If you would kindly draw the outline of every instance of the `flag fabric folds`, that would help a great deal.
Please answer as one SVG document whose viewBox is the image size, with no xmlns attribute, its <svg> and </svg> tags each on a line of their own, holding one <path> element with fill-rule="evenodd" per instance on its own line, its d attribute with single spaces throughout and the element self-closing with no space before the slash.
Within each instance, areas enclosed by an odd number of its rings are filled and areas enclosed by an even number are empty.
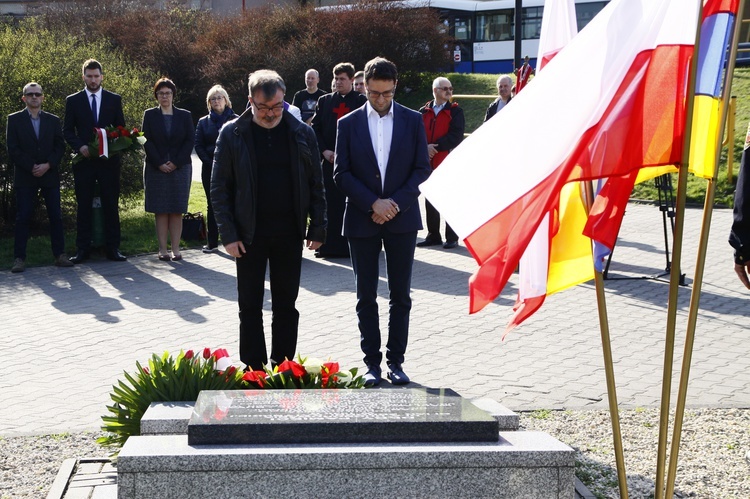
<svg viewBox="0 0 750 499">
<path fill-rule="evenodd" d="M 486 123 L 454 150 L 421 189 L 463 239 L 480 267 L 470 280 L 470 312 L 476 312 L 494 299 L 502 290 L 544 217 L 559 204 L 562 188 L 569 182 L 630 175 L 644 166 L 659 166 L 679 163 L 689 62 L 695 35 L 689 27 L 697 24 L 697 6 L 694 0 L 614 0 L 577 36 L 547 64 L 525 91 L 512 100 L 502 113 Z"/>
<path fill-rule="evenodd" d="M 738 9 L 738 0 L 708 0 L 705 4 L 701 28 L 700 47 L 698 53 L 698 68 L 696 80 L 692 130 L 693 139 L 691 143 L 689 169 L 691 173 L 704 178 L 713 178 L 715 166 L 715 157 L 722 138 L 718 136 L 721 122 L 722 87 L 722 76 L 727 60 L 727 48 Z"/>
<path fill-rule="evenodd" d="M 541 307 L 547 295 L 573 286 L 593 278 L 591 241 L 581 233 L 588 217 L 582 196 L 580 183 L 574 182 L 564 186 L 559 206 L 552 209 L 544 218 L 519 261 L 519 291 L 513 314 L 506 330 L 506 334 Z M 543 15 L 538 56 L 539 72 L 577 33 L 577 26 L 574 0 L 548 0 L 545 4 Z"/>
</svg>

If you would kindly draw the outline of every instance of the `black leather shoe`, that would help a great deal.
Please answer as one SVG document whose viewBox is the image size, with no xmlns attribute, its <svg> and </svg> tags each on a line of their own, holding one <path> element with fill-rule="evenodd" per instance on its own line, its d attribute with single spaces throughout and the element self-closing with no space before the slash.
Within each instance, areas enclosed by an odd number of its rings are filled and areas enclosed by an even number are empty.
<svg viewBox="0 0 750 499">
<path fill-rule="evenodd" d="M 440 240 L 427 238 L 423 241 L 416 244 L 417 247 L 425 247 L 441 245 L 442 241 Z"/>
<path fill-rule="evenodd" d="M 444 245 L 443 243 L 443 248 L 446 249 L 452 249 L 457 247 L 458 245 L 459 244 L 455 241 L 446 241 Z"/>
<path fill-rule="evenodd" d="M 113 249 L 111 250 L 107 250 L 106 254 L 106 258 L 109 260 L 114 261 L 126 261 L 127 257 L 121 253 L 120 253 L 119 249 Z"/>
<path fill-rule="evenodd" d="M 377 386 L 381 381 L 382 377 L 381 376 L 381 371 L 380 367 L 375 366 L 369 367 L 367 372 L 364 376 L 364 387 L 370 387 Z"/>
<path fill-rule="evenodd" d="M 387 376 L 393 385 L 404 385 L 410 383 L 410 379 L 404 372 L 400 364 L 389 364 L 389 369 L 390 371 Z"/>
<path fill-rule="evenodd" d="M 89 251 L 83 250 L 78 250 L 76 254 L 74 256 L 70 257 L 69 261 L 75 264 L 79 264 L 86 260 L 90 258 L 90 254 Z"/>
</svg>

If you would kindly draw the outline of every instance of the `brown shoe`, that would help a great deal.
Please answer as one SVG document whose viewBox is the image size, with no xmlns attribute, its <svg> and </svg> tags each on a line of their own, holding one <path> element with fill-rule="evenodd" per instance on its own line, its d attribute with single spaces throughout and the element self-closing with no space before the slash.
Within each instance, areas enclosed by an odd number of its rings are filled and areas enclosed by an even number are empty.
<svg viewBox="0 0 750 499">
<path fill-rule="evenodd" d="M 74 264 L 65 253 L 62 253 L 56 257 L 55 260 L 55 266 L 62 267 L 70 267 L 74 266 Z"/>
<path fill-rule="evenodd" d="M 23 259 L 19 258 L 15 258 L 13 265 L 11 268 L 11 272 L 13 273 L 17 273 L 24 272 L 25 268 L 25 262 Z"/>
</svg>

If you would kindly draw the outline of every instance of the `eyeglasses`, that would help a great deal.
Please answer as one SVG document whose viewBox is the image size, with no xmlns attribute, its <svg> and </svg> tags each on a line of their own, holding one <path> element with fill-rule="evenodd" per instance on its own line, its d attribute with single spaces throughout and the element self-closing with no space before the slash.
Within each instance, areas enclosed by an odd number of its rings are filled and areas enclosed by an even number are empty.
<svg viewBox="0 0 750 499">
<path fill-rule="evenodd" d="M 42 93 L 34 92 L 29 92 L 24 94 L 24 95 L 30 97 L 42 97 L 43 95 Z"/>
<path fill-rule="evenodd" d="M 163 92 L 158 92 L 155 94 L 159 97 L 168 97 L 172 96 L 173 92 L 169 91 L 161 91 Z"/>
<path fill-rule="evenodd" d="M 446 92 L 453 92 L 453 87 L 434 87 L 436 88 Z"/>
<path fill-rule="evenodd" d="M 389 99 L 393 97 L 395 93 L 396 87 L 392 88 L 394 89 L 388 91 L 382 92 L 372 91 L 368 89 L 367 92 L 368 96 L 369 96 L 375 99 L 382 97 Z"/>
<path fill-rule="evenodd" d="M 215 96 L 208 99 L 211 101 L 220 101 L 224 99 L 224 97 L 222 96 Z"/>
<path fill-rule="evenodd" d="M 260 105 L 254 102 L 253 103 L 253 104 L 259 112 L 262 112 L 268 114 L 269 112 L 273 112 L 274 114 L 278 111 L 282 111 L 284 109 L 284 105 L 283 102 L 273 106 L 270 106 Z"/>
</svg>

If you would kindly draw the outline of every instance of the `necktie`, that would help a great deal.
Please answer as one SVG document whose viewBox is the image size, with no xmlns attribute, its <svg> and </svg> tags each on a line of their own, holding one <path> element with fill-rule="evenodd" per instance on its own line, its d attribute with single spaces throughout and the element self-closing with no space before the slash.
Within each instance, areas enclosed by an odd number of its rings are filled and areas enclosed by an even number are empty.
<svg viewBox="0 0 750 499">
<path fill-rule="evenodd" d="M 94 125 L 96 125 L 98 121 L 97 110 L 96 99 L 96 95 L 92 93 L 91 98 L 91 106 L 92 114 L 94 121 Z"/>
</svg>

